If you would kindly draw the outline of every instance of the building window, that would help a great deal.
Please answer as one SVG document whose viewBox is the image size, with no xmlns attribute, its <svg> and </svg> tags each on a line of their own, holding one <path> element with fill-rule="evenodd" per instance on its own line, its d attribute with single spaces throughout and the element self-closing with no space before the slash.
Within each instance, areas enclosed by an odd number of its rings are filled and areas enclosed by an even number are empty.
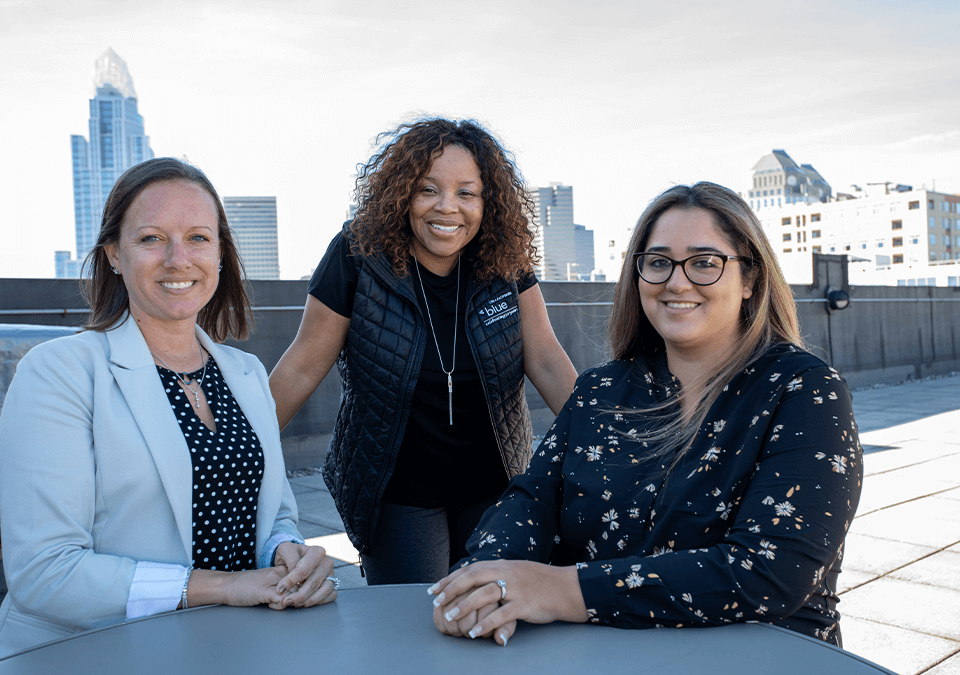
<svg viewBox="0 0 960 675">
<path fill-rule="evenodd" d="M 919 243 L 919 237 L 917 236 L 913 236 L 915 237 L 911 237 L 910 243 L 915 245 Z"/>
<path fill-rule="evenodd" d="M 943 245 L 949 247 L 951 244 L 951 237 L 948 235 L 943 235 Z"/>
<path fill-rule="evenodd" d="M 929 244 L 932 245 L 936 245 L 936 235 L 930 233 L 929 238 Z"/>
<path fill-rule="evenodd" d="M 812 248 L 812 252 L 816 253 L 820 253 L 821 251 L 821 247 L 819 246 L 813 246 Z"/>
<path fill-rule="evenodd" d="M 936 227 L 936 218 L 933 216 L 929 216 L 928 219 L 928 224 L 931 229 Z"/>
<path fill-rule="evenodd" d="M 930 252 L 929 255 L 929 260 L 931 261 L 935 261 L 937 260 L 937 256 L 936 252 Z"/>
<path fill-rule="evenodd" d="M 810 219 L 811 222 L 820 222 L 821 218 L 821 214 L 817 213 L 813 213 L 815 214 L 811 214 Z"/>
<path fill-rule="evenodd" d="M 933 199 L 929 199 L 931 200 L 928 200 L 928 209 L 931 210 L 935 210 L 935 202 Z"/>
<path fill-rule="evenodd" d="M 893 264 L 902 264 L 903 262 L 903 255 L 901 254 L 894 254 L 893 257 Z"/>
<path fill-rule="evenodd" d="M 787 242 L 792 240 L 792 234 L 790 233 L 786 233 L 784 234 L 783 235 L 783 242 Z"/>
<path fill-rule="evenodd" d="M 791 217 L 783 217 L 782 220 L 782 224 L 783 226 L 790 225 L 791 223 Z"/>
<path fill-rule="evenodd" d="M 882 248 L 884 244 L 884 242 L 880 241 L 876 243 L 877 248 Z"/>
<path fill-rule="evenodd" d="M 902 247 L 903 245 L 903 241 L 902 237 L 895 237 L 892 241 L 892 246 L 895 247 Z"/>
<path fill-rule="evenodd" d="M 867 248 L 867 244 L 864 242 L 860 244 L 861 249 L 865 249 Z"/>
<path fill-rule="evenodd" d="M 792 252 L 792 248 L 784 248 L 783 251 L 785 253 L 790 253 Z"/>
<path fill-rule="evenodd" d="M 894 230 L 898 230 L 902 229 L 902 220 L 897 219 L 899 220 L 892 220 L 891 225 L 891 229 Z"/>
<path fill-rule="evenodd" d="M 821 231 L 819 230 L 814 230 L 812 231 L 811 232 L 811 238 L 815 239 L 821 237 Z"/>
<path fill-rule="evenodd" d="M 919 201 L 912 201 L 908 203 L 908 209 L 911 210 L 916 210 L 920 208 L 919 205 Z"/>
<path fill-rule="evenodd" d="M 944 218 L 943 221 L 943 227 L 947 230 L 949 231 L 951 227 L 951 219 L 949 218 Z"/>
<path fill-rule="evenodd" d="M 851 250 L 851 246 L 849 245 L 845 245 L 844 248 L 845 251 L 849 251 Z"/>
</svg>

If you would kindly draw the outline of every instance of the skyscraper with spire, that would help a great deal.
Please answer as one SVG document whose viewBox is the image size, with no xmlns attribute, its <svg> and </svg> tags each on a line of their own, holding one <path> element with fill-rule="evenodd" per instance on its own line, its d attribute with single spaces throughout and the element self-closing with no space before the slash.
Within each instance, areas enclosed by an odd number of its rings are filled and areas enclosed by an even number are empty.
<svg viewBox="0 0 960 675">
<path fill-rule="evenodd" d="M 144 132 L 144 121 L 137 108 L 137 96 L 126 63 L 110 47 L 95 61 L 94 96 L 90 101 L 89 141 L 81 135 L 71 135 L 76 238 L 76 259 L 70 259 L 68 252 L 56 252 L 56 277 L 79 277 L 83 260 L 93 247 L 99 232 L 105 201 L 117 178 L 129 167 L 154 157 L 148 138 Z"/>
</svg>

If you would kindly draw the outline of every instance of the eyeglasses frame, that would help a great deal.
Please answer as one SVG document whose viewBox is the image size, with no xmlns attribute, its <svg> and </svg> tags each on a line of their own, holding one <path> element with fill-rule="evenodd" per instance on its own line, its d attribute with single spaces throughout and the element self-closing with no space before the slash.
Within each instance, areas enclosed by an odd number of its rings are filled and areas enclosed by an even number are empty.
<svg viewBox="0 0 960 675">
<path fill-rule="evenodd" d="M 699 286 L 708 286 L 713 285 L 721 279 L 727 262 L 732 260 L 742 262 L 747 260 L 743 256 L 729 255 L 714 253 L 699 253 L 682 260 L 675 260 L 662 254 L 653 252 L 638 252 L 633 254 L 635 261 L 634 267 L 642 280 L 646 283 L 653 285 L 659 285 L 667 283 L 672 277 L 677 267 L 679 266 L 690 283 Z M 690 278 L 685 267 L 686 262 L 693 259 L 707 256 L 711 256 L 723 260 L 723 268 L 715 281 L 708 283 L 699 283 Z M 660 282 L 651 282 L 644 278 L 639 268 L 640 257 L 646 255 L 657 256 L 669 261 L 672 265 L 670 272 L 666 278 Z M 754 263 L 749 262 L 750 266 Z"/>
</svg>

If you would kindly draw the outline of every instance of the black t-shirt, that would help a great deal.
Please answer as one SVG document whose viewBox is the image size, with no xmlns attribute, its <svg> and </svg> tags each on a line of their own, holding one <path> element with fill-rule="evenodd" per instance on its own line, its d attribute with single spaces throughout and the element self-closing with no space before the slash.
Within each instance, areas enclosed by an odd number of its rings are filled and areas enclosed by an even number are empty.
<svg viewBox="0 0 960 675">
<path fill-rule="evenodd" d="M 419 264 L 410 272 L 427 332 L 423 358 L 404 436 L 395 467 L 383 498 L 388 503 L 427 507 L 474 503 L 502 493 L 508 481 L 494 432 L 480 377 L 466 334 L 465 325 L 467 281 L 473 272 L 467 254 L 447 277 L 437 276 Z M 333 240 L 311 279 L 308 292 L 341 316 L 351 317 L 358 278 L 358 270 L 346 239 L 339 233 Z M 449 370 L 453 362 L 453 425 L 449 425 L 448 377 L 440 365 Z M 538 283 L 534 274 L 518 281 L 519 292 L 523 292 Z M 424 303 L 425 291 L 440 353 L 434 340 Z M 456 323 L 456 352 L 455 361 L 453 342 Z M 457 300 L 459 270 L 459 307 Z"/>
</svg>

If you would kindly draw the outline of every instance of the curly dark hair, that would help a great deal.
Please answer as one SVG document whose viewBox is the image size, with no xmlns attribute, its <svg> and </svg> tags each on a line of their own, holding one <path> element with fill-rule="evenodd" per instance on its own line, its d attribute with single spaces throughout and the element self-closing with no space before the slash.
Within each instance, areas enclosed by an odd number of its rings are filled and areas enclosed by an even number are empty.
<svg viewBox="0 0 960 675">
<path fill-rule="evenodd" d="M 449 145 L 459 146 L 470 152 L 479 166 L 482 183 L 483 215 L 478 233 L 470 244 L 475 275 L 482 280 L 498 277 L 513 281 L 531 272 L 539 260 L 529 225 L 534 211 L 533 203 L 511 154 L 488 132 L 473 120 L 454 121 L 442 118 L 429 118 L 399 125 L 396 129 L 379 134 L 376 139 L 377 151 L 366 163 L 358 166 L 355 195 L 358 208 L 349 229 L 355 237 L 351 246 L 354 253 L 365 256 L 381 253 L 388 257 L 397 276 L 407 276 L 410 264 L 410 252 L 414 236 L 409 220 L 409 206 L 420 182 L 429 170 L 434 159 Z"/>
</svg>

